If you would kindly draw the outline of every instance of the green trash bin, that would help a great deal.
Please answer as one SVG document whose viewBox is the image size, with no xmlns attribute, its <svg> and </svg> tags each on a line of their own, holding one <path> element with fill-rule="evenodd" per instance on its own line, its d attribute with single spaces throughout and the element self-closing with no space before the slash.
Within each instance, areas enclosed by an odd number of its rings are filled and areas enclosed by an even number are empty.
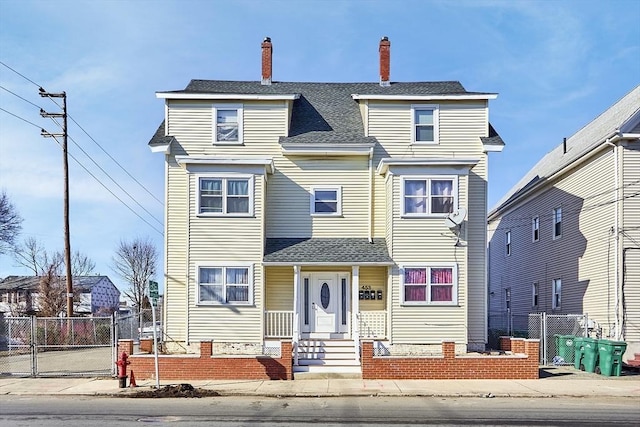
<svg viewBox="0 0 640 427">
<path fill-rule="evenodd" d="M 622 356 L 626 349 L 627 344 L 625 342 L 605 340 L 599 340 L 598 345 L 599 362 L 597 372 L 605 376 L 620 376 L 622 369 Z"/>
<path fill-rule="evenodd" d="M 574 359 L 574 342 L 575 336 L 571 335 L 555 335 L 556 343 L 556 355 L 560 357 L 564 360 L 564 364 L 568 363 L 573 365 Z"/>
<path fill-rule="evenodd" d="M 582 359 L 584 355 L 584 351 L 583 342 L 584 337 L 580 337 L 576 336 L 574 340 L 574 368 L 576 369 L 580 369 L 582 363 Z"/>
<path fill-rule="evenodd" d="M 582 349 L 583 355 L 581 363 L 579 369 L 592 373 L 595 372 L 598 360 L 598 340 L 593 338 L 584 337 L 582 340 Z"/>
</svg>

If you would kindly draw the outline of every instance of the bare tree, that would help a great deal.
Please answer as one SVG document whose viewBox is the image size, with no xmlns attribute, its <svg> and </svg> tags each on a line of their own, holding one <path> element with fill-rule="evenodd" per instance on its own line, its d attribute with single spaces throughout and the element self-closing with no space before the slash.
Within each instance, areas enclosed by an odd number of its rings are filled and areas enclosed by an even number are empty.
<svg viewBox="0 0 640 427">
<path fill-rule="evenodd" d="M 65 269 L 64 256 L 61 250 L 50 254 L 36 239 L 31 237 L 24 240 L 22 244 L 15 247 L 14 252 L 14 258 L 18 264 L 27 268 L 39 279 L 37 304 L 38 308 L 38 314 L 45 317 L 57 316 L 62 312 L 66 312 L 67 298 L 66 282 L 64 273 Z M 86 255 L 77 251 L 72 254 L 72 277 L 84 276 L 90 274 L 95 267 L 95 263 Z M 81 302 L 81 289 L 74 284 L 73 289 L 74 306 L 77 308 Z"/>
<path fill-rule="evenodd" d="M 10 201 L 6 193 L 3 191 L 0 195 L 0 254 L 8 253 L 15 243 L 15 239 L 21 231 L 23 218 L 18 213 L 14 206 Z"/>
<path fill-rule="evenodd" d="M 153 278 L 155 274 L 158 255 L 156 248 L 149 238 L 137 237 L 131 241 L 121 240 L 117 249 L 115 255 L 112 259 L 114 271 L 120 275 L 128 284 L 128 288 L 124 290 L 125 296 L 139 309 L 149 306 L 149 303 L 146 297 L 149 279 Z"/>
<path fill-rule="evenodd" d="M 31 237 L 24 240 L 22 244 L 15 247 L 14 252 L 14 258 L 18 264 L 27 268 L 36 276 L 40 276 L 47 273 L 50 266 L 55 265 L 58 270 L 57 273 L 62 274 L 65 266 L 63 252 L 59 251 L 52 253 L 48 252 L 35 238 Z M 72 255 L 71 259 L 72 267 L 72 275 L 73 277 L 90 275 L 95 268 L 95 263 L 85 254 L 75 251 Z"/>
</svg>

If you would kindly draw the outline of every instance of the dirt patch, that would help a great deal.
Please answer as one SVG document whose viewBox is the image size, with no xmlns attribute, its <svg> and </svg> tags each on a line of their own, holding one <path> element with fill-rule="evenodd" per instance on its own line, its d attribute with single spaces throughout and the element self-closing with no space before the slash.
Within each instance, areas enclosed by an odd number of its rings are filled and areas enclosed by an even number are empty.
<svg viewBox="0 0 640 427">
<path fill-rule="evenodd" d="M 181 384 L 177 385 L 168 385 L 157 389 L 155 388 L 142 390 L 138 390 L 122 395 L 123 397 L 134 398 L 195 398 L 219 396 L 219 393 L 213 390 L 199 388 L 195 388 L 189 384 Z"/>
</svg>

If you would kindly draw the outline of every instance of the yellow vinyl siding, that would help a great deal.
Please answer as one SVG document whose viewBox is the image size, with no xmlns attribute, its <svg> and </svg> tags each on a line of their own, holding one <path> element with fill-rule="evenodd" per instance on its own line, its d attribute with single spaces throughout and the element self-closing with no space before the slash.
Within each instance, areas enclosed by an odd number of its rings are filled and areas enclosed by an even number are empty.
<svg viewBox="0 0 640 427">
<path fill-rule="evenodd" d="M 468 324 L 469 342 L 481 344 L 486 343 L 487 327 L 487 289 L 486 272 L 487 228 L 486 224 L 487 210 L 487 155 L 482 155 L 480 163 L 472 168 L 468 177 L 468 189 L 460 198 L 460 206 L 467 206 L 467 217 L 463 232 L 466 238 L 468 262 L 468 297 L 466 301 L 460 301 L 461 305 L 468 306 L 468 318 L 465 322 Z"/>
<path fill-rule="evenodd" d="M 385 157 L 397 157 L 401 158 L 414 157 L 478 157 L 482 151 L 480 136 L 487 136 L 488 129 L 487 118 L 487 101 L 469 102 L 464 103 L 444 102 L 439 103 L 439 144 L 412 144 L 412 115 L 411 104 L 421 104 L 417 102 L 383 102 L 369 103 L 369 135 L 377 138 L 383 150 L 376 150 Z M 437 104 L 434 102 L 424 103 L 427 104 Z"/>
<path fill-rule="evenodd" d="M 260 196 L 264 183 L 264 177 L 257 174 L 254 178 L 254 217 L 235 217 L 231 216 L 213 217 L 197 217 L 197 200 L 191 200 L 190 209 L 191 216 L 189 233 L 190 245 L 189 259 L 191 279 L 189 288 L 190 310 L 190 325 L 189 336 L 190 340 L 213 339 L 217 341 L 238 342 L 259 342 L 262 337 L 261 318 L 262 308 L 262 281 L 261 266 L 263 247 L 261 217 L 263 213 L 263 204 Z M 234 266 L 234 261 L 240 264 L 253 263 L 252 269 L 254 289 L 252 306 L 240 305 L 218 306 L 199 305 L 197 300 L 198 266 L 205 266 L 210 263 Z M 190 175 L 190 190 L 195 198 L 198 179 L 196 175 Z"/>
<path fill-rule="evenodd" d="M 409 264 L 429 266 L 440 263 L 455 263 L 457 267 L 457 305 L 448 307 L 433 305 L 412 306 L 402 305 L 402 280 L 400 270 L 394 266 L 392 276 L 392 308 L 391 319 L 393 342 L 400 343 L 429 344 L 441 342 L 443 338 L 452 339 L 461 344 L 468 342 L 466 325 L 467 313 L 467 249 L 465 245 L 455 246 L 455 236 L 444 224 L 444 218 L 400 218 L 400 204 L 402 193 L 402 180 L 400 175 L 393 175 L 393 246 L 394 260 L 398 267 Z M 467 186 L 467 176 L 461 175 L 458 179 L 458 194 L 461 207 L 466 202 Z"/>
<path fill-rule="evenodd" d="M 167 184 L 170 189 L 167 200 L 167 212 L 166 261 L 167 269 L 165 277 L 165 295 L 166 305 L 165 319 L 166 334 L 177 340 L 186 340 L 187 292 L 187 259 L 188 237 L 188 200 L 189 194 L 188 179 L 183 169 L 177 165 L 171 156 L 168 161 L 167 174 L 168 172 Z"/>
<path fill-rule="evenodd" d="M 294 272 L 292 266 L 280 267 L 282 266 L 270 266 L 265 268 L 265 281 L 266 285 L 265 298 L 265 309 L 273 311 L 292 311 L 294 308 L 293 304 L 294 282 Z"/>
<path fill-rule="evenodd" d="M 382 290 L 383 294 L 383 300 L 359 300 L 360 311 L 382 311 L 386 309 L 387 291 L 387 267 L 360 267 L 359 272 L 360 286 L 368 286 L 370 289 L 375 291 Z M 360 296 L 356 295 L 353 297 L 357 298 Z"/>
<path fill-rule="evenodd" d="M 275 159 L 276 171 L 269 179 L 269 188 L 267 200 L 267 237 L 366 237 L 368 232 L 368 205 L 369 201 L 368 184 L 368 162 L 366 156 L 347 158 L 342 157 L 321 159 L 300 157 Z M 342 216 L 310 216 L 310 193 L 311 187 L 341 187 L 342 197 Z"/>
</svg>

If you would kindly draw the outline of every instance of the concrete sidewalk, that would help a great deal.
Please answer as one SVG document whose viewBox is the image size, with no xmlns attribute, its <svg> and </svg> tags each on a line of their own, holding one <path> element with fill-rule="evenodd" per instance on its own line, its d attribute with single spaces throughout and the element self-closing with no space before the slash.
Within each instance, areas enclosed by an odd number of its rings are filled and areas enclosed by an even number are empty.
<svg viewBox="0 0 640 427">
<path fill-rule="evenodd" d="M 288 381 L 234 380 L 198 381 L 160 381 L 160 386 L 188 383 L 197 388 L 214 390 L 222 396 L 310 397 L 359 396 L 419 396 L 442 397 L 605 397 L 640 398 L 640 375 L 626 370 L 621 377 L 606 377 L 596 374 L 581 372 L 569 367 L 543 368 L 540 380 L 384 380 L 324 379 Z M 32 378 L 0 377 L 0 395 L 107 396 L 123 397 L 136 391 L 155 387 L 155 380 L 137 381 L 138 388 L 118 388 L 118 380 L 111 378 Z"/>
</svg>

